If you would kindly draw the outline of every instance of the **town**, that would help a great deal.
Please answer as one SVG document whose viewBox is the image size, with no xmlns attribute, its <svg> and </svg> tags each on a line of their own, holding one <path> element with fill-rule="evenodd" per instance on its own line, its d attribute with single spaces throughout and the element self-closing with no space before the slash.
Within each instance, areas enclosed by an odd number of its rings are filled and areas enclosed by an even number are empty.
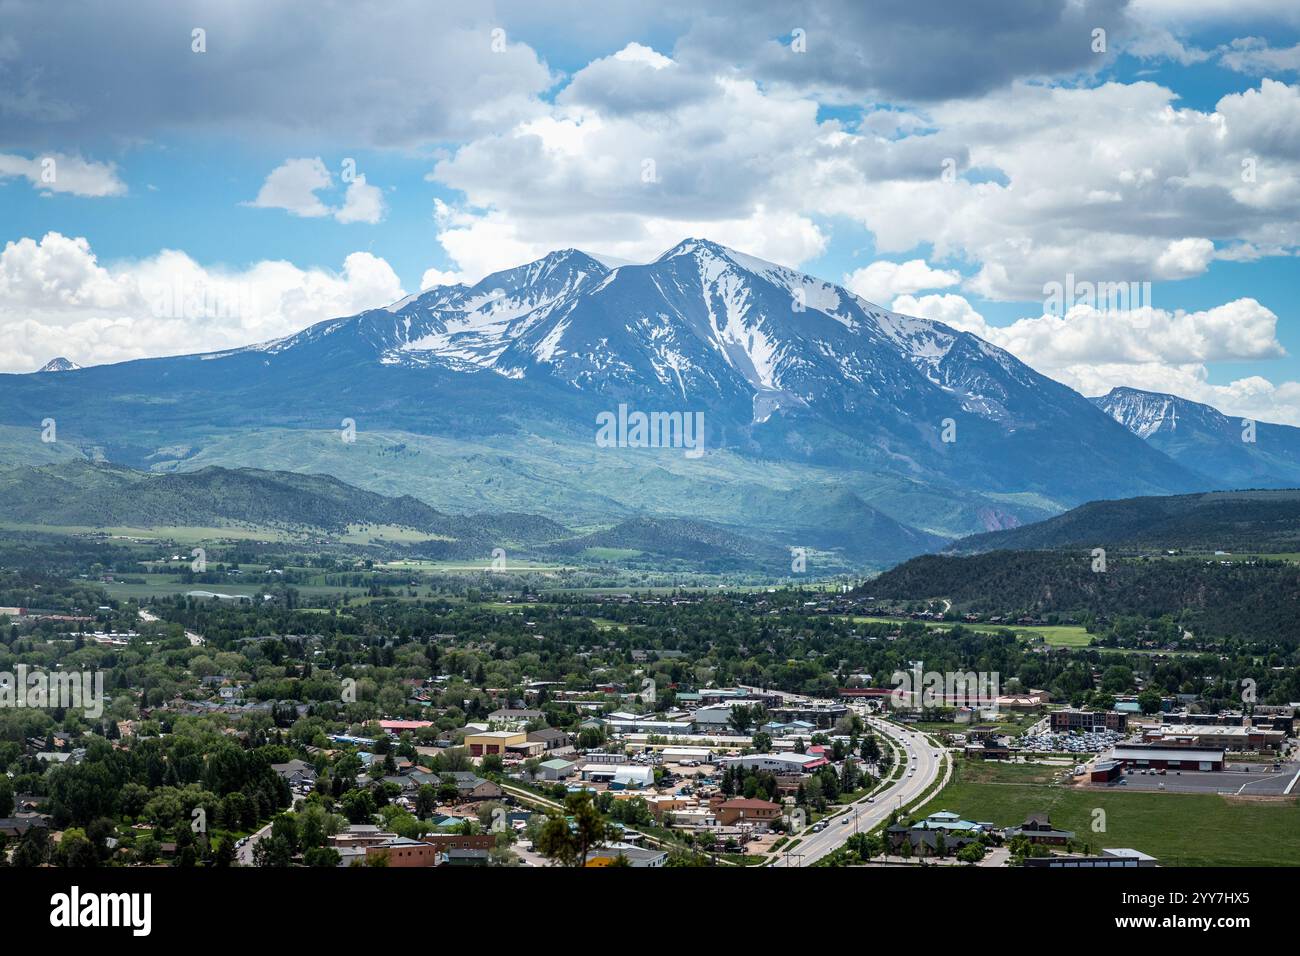
<svg viewBox="0 0 1300 956">
<path fill-rule="evenodd" d="M 538 593 L 543 576 L 470 575 L 407 572 L 406 589 L 387 598 L 366 582 L 393 572 L 359 566 L 344 579 L 371 598 L 325 588 L 305 598 L 307 560 L 291 559 L 264 567 L 245 561 L 260 600 L 225 600 L 154 572 L 160 592 L 140 603 L 130 576 L 94 583 L 10 574 L 3 594 L 11 601 L 40 594 L 47 607 L 5 607 L 3 659 L 65 676 L 93 669 L 104 682 L 103 711 L 0 709 L 0 839 L 11 866 L 518 867 L 1143 867 L 1252 861 L 1295 862 L 1298 779 L 1293 673 L 1256 664 L 1237 675 L 1219 657 L 1173 633 L 1134 649 L 1080 644 L 1077 626 L 889 606 L 866 595 L 801 590 Z M 1188 814 L 1231 825 L 1193 838 L 1179 823 Z"/>
</svg>

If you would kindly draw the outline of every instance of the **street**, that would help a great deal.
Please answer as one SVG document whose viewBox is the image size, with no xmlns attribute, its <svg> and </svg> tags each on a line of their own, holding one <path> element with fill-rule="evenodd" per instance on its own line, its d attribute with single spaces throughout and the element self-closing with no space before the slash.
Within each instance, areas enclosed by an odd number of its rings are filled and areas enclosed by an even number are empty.
<svg viewBox="0 0 1300 956">
<path fill-rule="evenodd" d="M 942 773 L 946 777 L 950 763 L 948 755 L 919 732 L 914 732 L 879 718 L 866 716 L 867 724 L 877 733 L 888 736 L 900 747 L 902 760 L 910 768 L 914 766 L 917 771 L 913 777 L 906 769 L 902 778 L 874 795 L 873 802 L 868 803 L 865 798 L 852 805 L 848 813 L 842 813 L 829 819 L 827 827 L 819 833 L 806 829 L 795 848 L 788 854 L 782 853 L 772 866 L 809 866 L 839 847 L 856 832 L 868 832 L 886 819 L 893 810 L 907 806 L 924 792 Z M 917 757 L 914 765 L 911 758 L 912 753 Z"/>
</svg>

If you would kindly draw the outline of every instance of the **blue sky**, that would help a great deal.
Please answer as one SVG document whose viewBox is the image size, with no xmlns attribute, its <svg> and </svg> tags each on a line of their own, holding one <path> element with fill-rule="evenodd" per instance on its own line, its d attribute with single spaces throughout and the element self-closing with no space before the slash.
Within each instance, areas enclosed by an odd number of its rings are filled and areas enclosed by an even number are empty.
<svg viewBox="0 0 1300 956">
<path fill-rule="evenodd" d="M 1300 309 L 1295 302 L 1300 214 L 1300 6 L 1281 0 L 1027 0 L 993 5 L 905 3 L 750 3 L 739 20 L 723 5 L 554 2 L 449 5 L 325 2 L 309 21 L 290 3 L 14 4 L 0 31 L 0 327 L 8 344 L 0 371 L 29 371 L 57 353 L 84 364 L 245 344 L 385 302 L 434 282 L 469 280 L 569 245 L 640 262 L 694 234 L 831 279 L 882 305 L 938 319 L 981 335 L 1088 395 L 1120 384 L 1179 393 L 1235 413 L 1300 424 Z M 1151 284 L 1146 310 L 1081 301 L 1066 315 L 1045 314 L 1045 285 L 1068 280 Z M 154 289 L 171 285 L 254 303 L 232 316 L 157 307 Z"/>
</svg>

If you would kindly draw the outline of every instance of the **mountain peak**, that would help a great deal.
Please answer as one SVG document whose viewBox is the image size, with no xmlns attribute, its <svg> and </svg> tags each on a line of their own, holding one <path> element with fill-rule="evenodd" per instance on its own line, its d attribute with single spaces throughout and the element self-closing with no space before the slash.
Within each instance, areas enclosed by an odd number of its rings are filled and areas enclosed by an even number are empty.
<svg viewBox="0 0 1300 956">
<path fill-rule="evenodd" d="M 60 356 L 52 359 L 39 369 L 37 373 L 48 372 L 58 372 L 76 370 L 82 367 L 62 356 Z"/>
<path fill-rule="evenodd" d="M 674 246 L 660 255 L 655 261 L 660 262 L 683 256 L 706 256 L 726 259 L 737 265 L 743 265 L 743 260 L 752 258 L 711 240 L 700 238 L 691 237 L 682 240 Z"/>
</svg>

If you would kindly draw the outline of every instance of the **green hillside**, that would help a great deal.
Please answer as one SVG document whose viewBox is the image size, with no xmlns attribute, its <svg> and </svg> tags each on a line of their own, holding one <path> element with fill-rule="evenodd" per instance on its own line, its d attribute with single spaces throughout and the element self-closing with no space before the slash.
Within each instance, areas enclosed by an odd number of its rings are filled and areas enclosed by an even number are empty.
<svg viewBox="0 0 1300 956">
<path fill-rule="evenodd" d="M 1255 637 L 1270 635 L 1292 641 L 1300 640 L 1300 566 L 1282 561 L 1228 562 L 1201 559 L 1111 558 L 1102 573 L 1095 571 L 1090 551 L 997 551 L 968 556 L 924 556 L 912 559 L 862 585 L 860 593 L 879 599 L 911 601 L 950 599 L 953 611 L 1002 616 L 1043 615 L 1156 618 L 1169 613 L 1198 635 Z"/>
<path fill-rule="evenodd" d="M 1282 553 L 1300 550 L 1300 490 L 1252 490 L 1091 502 L 1051 518 L 1014 529 L 975 535 L 959 540 L 948 550 L 961 553 L 1006 549 L 1108 548 L 1164 550 L 1171 549 L 1207 551 L 1248 549 L 1253 552 Z"/>
</svg>

